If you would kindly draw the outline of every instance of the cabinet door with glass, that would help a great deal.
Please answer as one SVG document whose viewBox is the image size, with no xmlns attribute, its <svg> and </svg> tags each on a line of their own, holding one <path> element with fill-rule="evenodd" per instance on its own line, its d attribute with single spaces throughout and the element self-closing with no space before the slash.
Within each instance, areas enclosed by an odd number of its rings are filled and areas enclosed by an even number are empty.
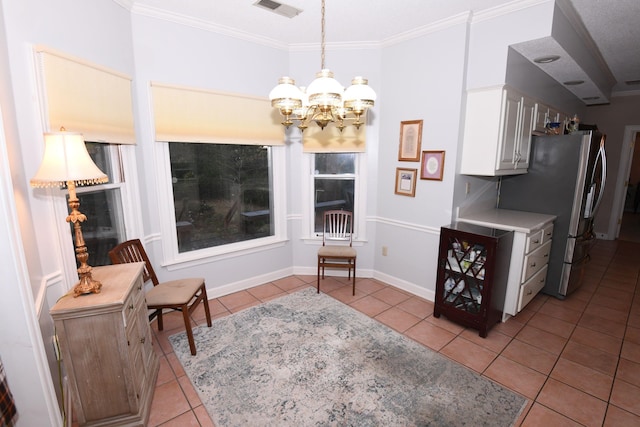
<svg viewBox="0 0 640 427">
<path fill-rule="evenodd" d="M 485 337 L 491 326 L 500 321 L 504 303 L 513 233 L 508 231 L 492 229 L 464 223 L 455 223 L 441 229 L 434 313 L 436 318 L 443 314 L 450 320 L 465 326 L 478 329 L 481 337 Z"/>
</svg>

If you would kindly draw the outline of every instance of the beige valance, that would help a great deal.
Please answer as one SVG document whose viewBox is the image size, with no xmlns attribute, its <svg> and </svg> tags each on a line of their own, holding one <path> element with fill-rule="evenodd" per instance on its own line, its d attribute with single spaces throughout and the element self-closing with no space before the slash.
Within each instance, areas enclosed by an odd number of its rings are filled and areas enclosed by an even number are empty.
<svg viewBox="0 0 640 427">
<path fill-rule="evenodd" d="M 151 87 L 156 140 L 167 142 L 192 142 L 261 145 L 284 145 L 284 131 L 277 111 L 271 107 L 269 100 L 265 98 L 170 85 L 152 82 Z"/>
<path fill-rule="evenodd" d="M 366 148 L 366 126 L 362 125 L 359 130 L 352 126 L 348 126 L 341 132 L 332 124 L 327 125 L 324 130 L 312 123 L 303 133 L 303 151 L 309 153 L 352 152 L 364 152 Z"/>
<path fill-rule="evenodd" d="M 82 133 L 86 141 L 128 144 L 135 144 L 135 136 L 133 116 L 131 85 L 131 78 L 123 74 L 72 56 L 61 53 L 38 45 L 35 49 L 39 72 L 40 83 L 44 99 L 45 114 L 49 131 L 59 131 L 62 126 L 68 131 Z"/>
</svg>

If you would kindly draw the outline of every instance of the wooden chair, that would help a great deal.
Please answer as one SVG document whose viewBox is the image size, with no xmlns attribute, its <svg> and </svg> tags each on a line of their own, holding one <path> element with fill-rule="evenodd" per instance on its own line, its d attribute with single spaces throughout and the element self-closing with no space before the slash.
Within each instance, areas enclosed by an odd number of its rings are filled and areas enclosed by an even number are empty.
<svg viewBox="0 0 640 427">
<path fill-rule="evenodd" d="M 320 278 L 324 279 L 325 273 L 325 268 L 339 268 L 348 269 L 348 278 L 351 279 L 351 271 L 353 268 L 353 295 L 355 295 L 356 267 L 356 263 L 357 251 L 352 247 L 353 225 L 353 217 L 352 212 L 340 210 L 330 210 L 324 212 L 323 219 L 323 242 L 322 246 L 318 251 L 317 293 L 320 293 Z"/>
<path fill-rule="evenodd" d="M 208 327 L 212 326 L 210 311 L 207 296 L 204 278 L 187 278 L 160 283 L 156 275 L 149 259 L 140 240 L 134 239 L 119 244 L 109 251 L 109 255 L 113 264 L 144 262 L 145 266 L 143 274 L 144 283 L 151 279 L 154 287 L 148 291 L 145 295 L 148 308 L 155 311 L 149 317 L 150 321 L 158 317 L 158 330 L 163 331 L 163 309 L 170 309 L 177 310 L 182 312 L 189 344 L 192 356 L 196 354 L 196 350 L 193 335 L 190 318 L 191 313 L 196 309 L 199 303 L 203 303 Z"/>
</svg>

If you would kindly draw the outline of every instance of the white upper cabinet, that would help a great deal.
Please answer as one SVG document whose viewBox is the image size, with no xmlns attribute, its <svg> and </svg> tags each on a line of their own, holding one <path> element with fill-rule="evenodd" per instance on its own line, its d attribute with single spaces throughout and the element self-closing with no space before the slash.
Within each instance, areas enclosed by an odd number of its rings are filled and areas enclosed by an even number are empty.
<svg viewBox="0 0 640 427">
<path fill-rule="evenodd" d="M 518 92 L 505 86 L 468 91 L 461 170 L 462 174 L 473 175 L 494 176 L 526 173 L 529 163 L 529 157 L 531 138 L 536 120 L 537 103 Z"/>
</svg>

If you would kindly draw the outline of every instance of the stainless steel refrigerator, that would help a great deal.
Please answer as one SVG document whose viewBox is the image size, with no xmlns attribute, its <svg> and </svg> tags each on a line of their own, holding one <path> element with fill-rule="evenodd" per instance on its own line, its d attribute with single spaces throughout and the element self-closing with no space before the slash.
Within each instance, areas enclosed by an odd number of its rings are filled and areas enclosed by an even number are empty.
<svg viewBox="0 0 640 427">
<path fill-rule="evenodd" d="M 532 140 L 529 172 L 523 175 L 509 176 L 501 178 L 498 200 L 498 208 L 509 209 L 557 215 L 554 226 L 546 284 L 542 292 L 562 299 L 581 286 L 585 266 L 589 259 L 589 252 L 595 241 L 593 222 L 602 198 L 606 180 L 606 158 L 604 146 L 605 136 L 596 131 L 579 131 L 568 135 L 546 136 L 534 136 Z"/>
</svg>

